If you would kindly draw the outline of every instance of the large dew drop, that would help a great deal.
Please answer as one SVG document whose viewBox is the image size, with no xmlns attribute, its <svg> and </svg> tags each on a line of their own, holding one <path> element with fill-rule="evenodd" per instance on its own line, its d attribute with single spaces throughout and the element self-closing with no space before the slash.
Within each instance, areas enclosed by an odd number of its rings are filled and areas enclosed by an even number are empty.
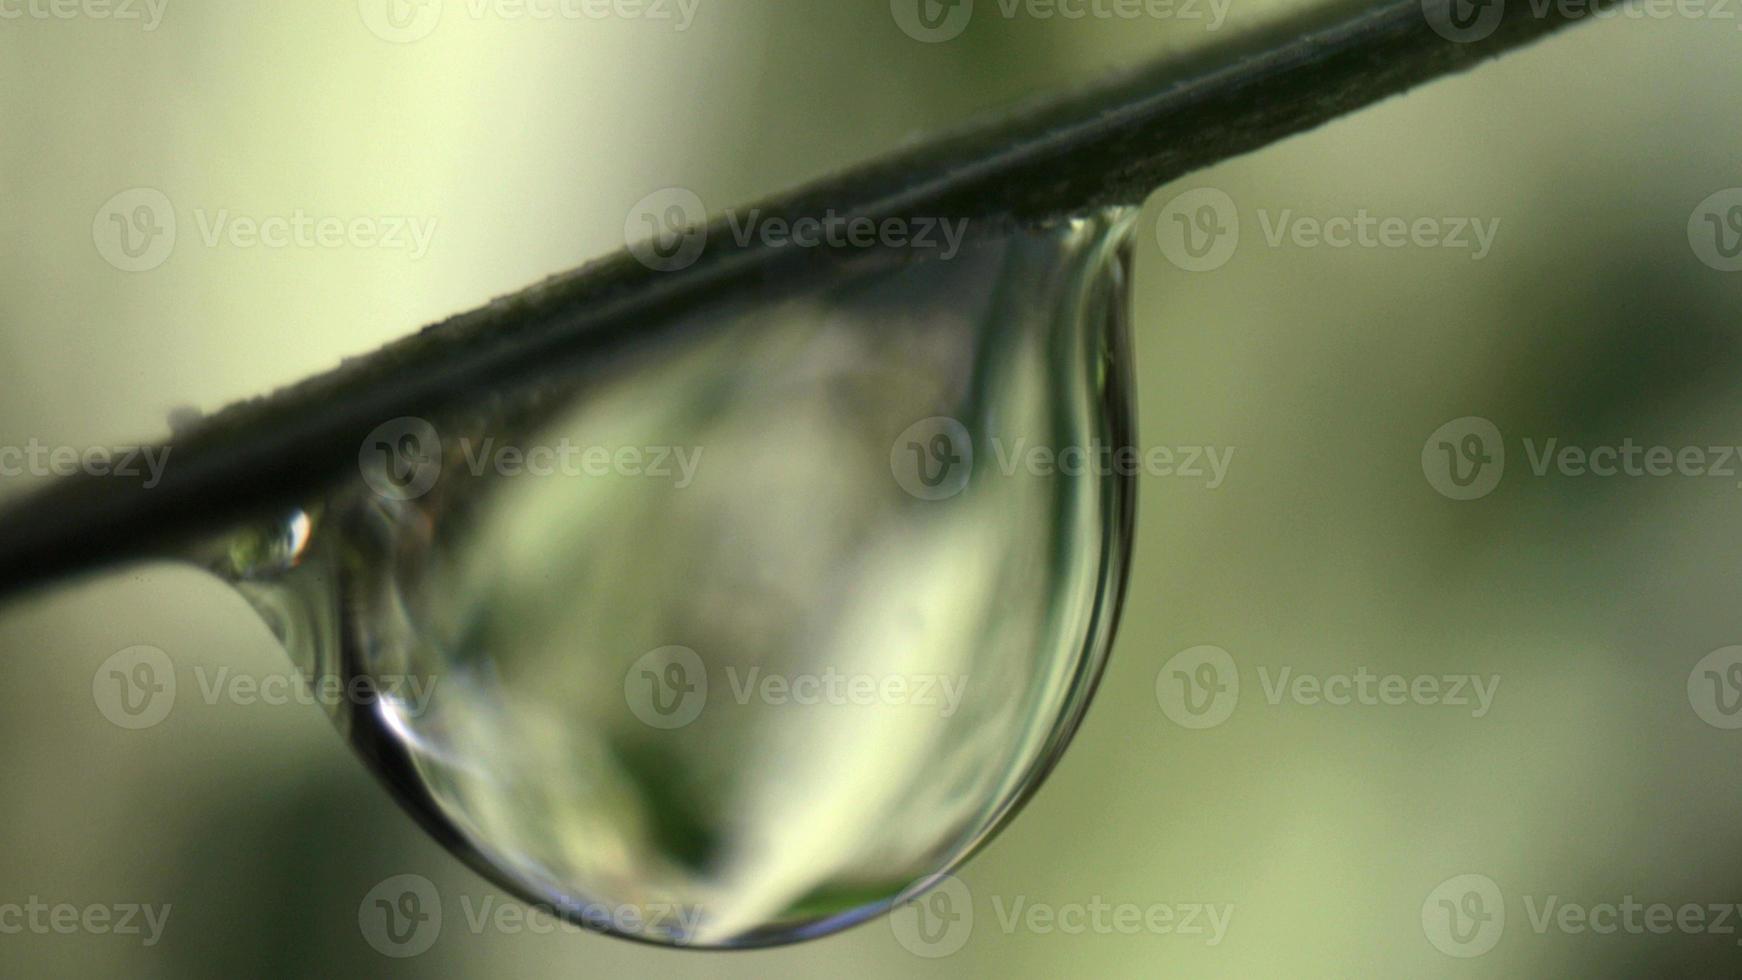
<svg viewBox="0 0 1742 980">
<path fill-rule="evenodd" d="M 1112 641 L 1130 540 L 1134 484 L 1101 462 L 1132 439 L 1125 329 L 1130 212 L 1121 211 L 973 244 L 956 257 L 854 266 L 815 291 L 729 312 L 661 347 L 447 417 L 390 422 L 362 455 L 362 473 L 273 527 L 238 533 L 216 565 L 268 619 L 306 675 L 379 692 L 334 711 L 340 730 L 419 819 L 459 856 L 528 899 L 613 933 L 671 945 L 758 946 L 825 934 L 891 908 L 981 847 L 1046 776 L 1081 718 Z"/>
</svg>

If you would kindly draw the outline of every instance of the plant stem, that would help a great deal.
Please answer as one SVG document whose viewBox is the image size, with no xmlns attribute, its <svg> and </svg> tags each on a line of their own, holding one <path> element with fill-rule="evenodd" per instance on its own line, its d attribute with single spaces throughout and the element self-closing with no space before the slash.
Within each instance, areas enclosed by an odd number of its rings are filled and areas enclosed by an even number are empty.
<svg viewBox="0 0 1742 980">
<path fill-rule="evenodd" d="M 709 224 L 701 257 L 680 271 L 653 271 L 625 251 L 425 330 L 369 356 L 274 395 L 231 407 L 175 440 L 171 465 L 154 488 L 116 476 L 66 478 L 0 513 L 0 595 L 108 563 L 151 556 L 201 533 L 297 504 L 355 465 L 367 433 L 389 418 L 428 414 L 497 391 L 555 364 L 602 363 L 701 322 L 698 311 L 793 290 L 845 262 L 890 261 L 892 257 L 736 239 L 722 218 Z M 1375 6 L 1323 5 L 1235 38 L 1001 115 L 920 146 L 807 186 L 760 205 L 763 218 L 803 217 L 968 219 L 969 235 L 984 235 L 1114 204 L 1139 202 L 1153 189 L 1196 169 L 1248 152 L 1549 33 L 1578 17 L 1549 6 L 1540 15 L 1527 3 L 1508 4 L 1494 30 L 1478 41 L 1455 44 L 1434 31 L 1429 20 L 1468 0 L 1392 0 Z"/>
</svg>

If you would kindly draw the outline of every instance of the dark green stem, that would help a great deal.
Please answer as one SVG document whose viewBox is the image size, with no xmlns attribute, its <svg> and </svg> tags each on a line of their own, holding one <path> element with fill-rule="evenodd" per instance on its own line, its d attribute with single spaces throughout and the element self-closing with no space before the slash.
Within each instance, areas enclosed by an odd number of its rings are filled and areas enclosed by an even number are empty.
<svg viewBox="0 0 1742 980">
<path fill-rule="evenodd" d="M 76 477 L 62 481 L 0 513 L 0 595 L 109 563 L 151 556 L 206 532 L 301 502 L 352 467 L 365 436 L 383 421 L 403 416 L 441 414 L 442 408 L 486 396 L 555 364 L 602 364 L 705 319 L 689 314 L 795 289 L 845 262 L 895 261 L 892 255 L 736 241 L 722 219 L 710 224 L 702 257 L 681 271 L 655 272 L 623 252 L 425 330 L 366 358 L 272 396 L 228 408 L 177 440 L 163 481 L 151 489 L 121 477 Z M 1152 189 L 1193 170 L 1242 154 L 1549 33 L 1573 19 L 1551 6 L 1540 16 L 1525 2 L 1506 4 L 1493 31 L 1466 44 L 1448 41 L 1429 20 L 1488 9 L 1457 0 L 1401 0 L 1373 6 L 1316 8 L 1231 40 L 1015 111 L 761 204 L 765 217 L 968 218 L 970 235 L 984 235 L 1112 204 L 1140 202 Z"/>
</svg>

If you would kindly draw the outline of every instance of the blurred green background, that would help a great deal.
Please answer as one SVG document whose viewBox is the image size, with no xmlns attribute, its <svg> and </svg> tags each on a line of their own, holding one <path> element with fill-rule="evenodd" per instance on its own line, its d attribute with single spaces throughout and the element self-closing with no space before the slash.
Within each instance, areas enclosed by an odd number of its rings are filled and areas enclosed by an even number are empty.
<svg viewBox="0 0 1742 980">
<path fill-rule="evenodd" d="M 1064 763 L 1021 817 L 961 875 L 973 893 L 973 931 L 958 953 L 916 957 L 883 920 L 801 947 L 731 956 L 668 952 L 586 935 L 469 928 L 459 904 L 508 900 L 415 829 L 311 706 L 198 702 L 144 732 L 118 729 L 92 703 L 92 673 L 117 650 L 143 644 L 167 650 L 180 668 L 279 676 L 283 656 L 243 602 L 198 573 L 134 569 L 9 606 L 0 620 L 0 903 L 170 903 L 174 909 L 156 946 L 118 935 L 0 934 L 0 974 L 157 976 L 895 976 L 1614 975 L 1732 970 L 1742 950 L 1717 928 L 1598 932 L 1536 921 L 1545 904 L 1742 902 L 1742 781 L 1730 716 L 1702 701 L 1703 657 L 1742 640 L 1734 599 L 1742 476 L 1599 477 L 1533 473 L 1524 444 L 1715 446 L 1742 444 L 1742 278 L 1703 262 L 1688 233 L 1708 195 L 1742 184 L 1735 20 L 1674 17 L 1600 22 L 1157 191 L 1139 228 L 1135 333 L 1142 445 L 1234 447 L 1226 482 L 1145 476 L 1125 622 L 1097 702 Z M 687 31 L 644 18 L 527 20 L 453 1 L 422 37 L 394 44 L 366 0 L 283 5 L 168 0 L 159 23 L 44 15 L 0 20 L 0 438 L 0 445 L 112 445 L 164 437 L 172 409 L 211 410 L 320 371 L 437 319 L 622 246 L 624 218 L 649 191 L 680 184 L 720 209 L 848 164 L 988 107 L 1260 23 L 1279 6 L 1234 0 L 1218 32 L 1199 20 L 1006 20 L 984 9 L 959 39 L 922 45 L 899 31 L 888 6 L 701 2 Z M 415 216 L 436 224 L 428 250 L 206 246 L 194 215 Z M 1356 215 L 1499 221 L 1488 255 L 1452 247 L 1336 248 L 1266 240 L 1277 220 Z M 1283 667 L 1302 675 L 1497 676 L 1491 711 L 1428 703 L 1325 705 L 1265 696 Z M 433 948 L 409 960 L 382 957 L 358 930 L 358 903 L 381 880 L 408 872 L 436 882 L 449 916 Z M 1000 915 L 1018 900 L 1047 907 L 1232 905 L 1225 936 L 1008 927 Z M 116 193 L 155 187 L 181 220 L 175 252 L 147 272 L 121 272 L 95 246 L 93 223 Z M 1506 475 L 1487 497 L 1452 501 L 1423 474 L 1423 446 L 1444 423 L 1489 418 L 1505 437 Z M 1241 220 L 1240 247 L 1217 268 L 1190 272 L 1162 252 L 1174 195 L 1206 186 L 1226 194 Z M 1229 652 L 1241 696 L 1219 725 L 1187 728 L 1165 695 L 1175 654 L 1206 644 Z M 1505 924 L 1489 951 L 1434 932 L 1442 882 L 1485 875 L 1504 904 Z"/>
</svg>

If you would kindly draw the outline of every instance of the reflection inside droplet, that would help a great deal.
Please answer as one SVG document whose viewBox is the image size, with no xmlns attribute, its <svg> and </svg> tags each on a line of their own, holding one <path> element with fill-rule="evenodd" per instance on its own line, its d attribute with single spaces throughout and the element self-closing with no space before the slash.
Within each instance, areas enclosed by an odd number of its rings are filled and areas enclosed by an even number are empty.
<svg viewBox="0 0 1742 980">
<path fill-rule="evenodd" d="M 399 421 L 362 455 L 363 472 L 270 528 L 240 530 L 215 563 L 257 607 L 310 677 L 366 678 L 376 697 L 334 711 L 340 730 L 442 842 L 490 876 L 584 924 L 658 943 L 755 946 L 823 934 L 876 913 L 983 844 L 1043 777 L 1079 721 L 1111 640 L 1128 550 L 1133 488 L 1128 474 L 1032 467 L 1030 449 L 1130 445 L 1125 325 L 1128 211 L 973 244 L 953 259 L 857 264 L 814 291 L 742 307 L 607 366 L 562 372 L 440 418 Z"/>
</svg>

